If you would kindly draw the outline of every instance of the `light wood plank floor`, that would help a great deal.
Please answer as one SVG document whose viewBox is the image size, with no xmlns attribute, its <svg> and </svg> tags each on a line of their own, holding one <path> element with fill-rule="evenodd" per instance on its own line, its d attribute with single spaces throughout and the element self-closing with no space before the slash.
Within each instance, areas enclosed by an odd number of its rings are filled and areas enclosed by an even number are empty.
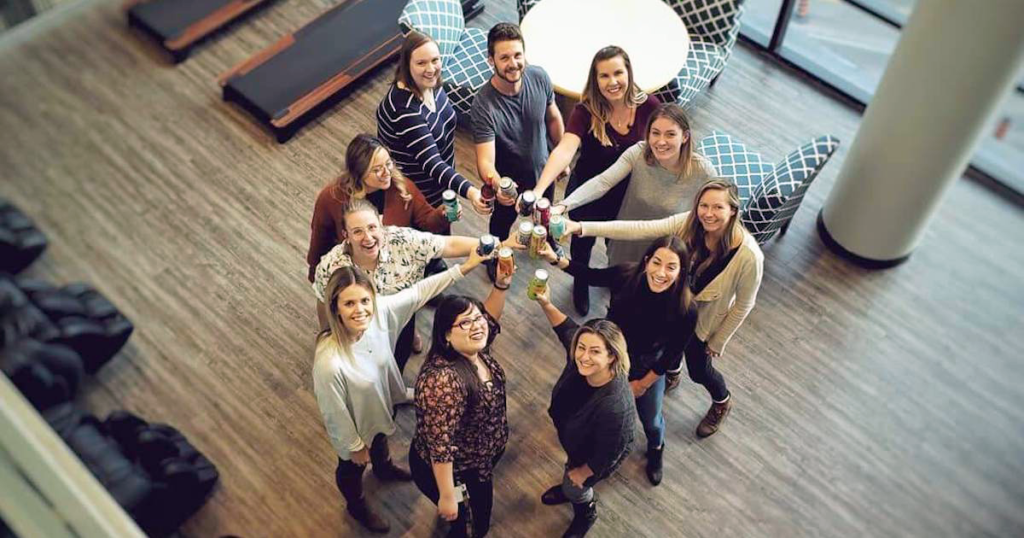
<svg viewBox="0 0 1024 538">
<path fill-rule="evenodd" d="M 85 387 L 83 401 L 99 415 L 122 407 L 181 428 L 221 469 L 223 480 L 209 504 L 182 529 L 187 536 L 360 536 L 361 531 L 344 513 L 332 476 L 334 461 L 311 392 L 310 368 L 315 321 L 303 263 L 312 204 L 318 188 L 341 169 L 346 142 L 358 131 L 375 132 L 374 110 L 389 80 L 390 68 L 380 71 L 286 145 L 278 145 L 245 114 L 221 102 L 215 76 L 325 9 L 327 1 L 283 0 L 203 46 L 176 68 L 162 63 L 152 47 L 127 30 L 117 0 L 83 0 L 40 17 L 0 36 L 0 192 L 33 216 L 53 243 L 28 274 L 60 281 L 89 280 L 139 326 L 128 346 Z M 638 453 L 600 488 L 601 510 L 593 536 L 1024 536 L 1024 296 L 1021 210 L 966 179 L 952 187 L 921 245 L 906 264 L 883 272 L 852 267 L 824 249 L 812 226 L 857 130 L 860 115 L 818 87 L 740 45 L 722 79 L 698 104 L 693 118 L 698 135 L 723 128 L 775 159 L 818 134 L 836 134 L 844 144 L 813 187 L 787 236 L 766 248 L 766 274 L 756 308 L 719 363 L 737 400 L 734 413 L 719 436 L 697 442 L 692 431 L 709 403 L 701 388 L 687 384 L 667 399 L 666 481 L 658 488 L 648 486 Z M 522 270 L 496 350 L 508 373 L 512 439 L 498 471 L 493 537 L 558 536 L 570 518 L 569 509 L 540 506 L 538 495 L 559 476 L 561 453 L 545 411 L 561 355 L 536 306 L 525 300 Z M 437 532 L 433 506 L 411 485 L 383 486 L 370 477 L 367 487 L 401 536 L 420 537 Z M 491 0 L 474 27 L 514 18 L 511 0 Z M 403 462 L 414 419 L 405 408 L 393 444 Z M 472 175 L 472 144 L 462 133 L 457 156 L 461 171 Z M 569 311 L 569 279 L 554 276 L 555 301 Z M 485 281 L 479 274 L 458 286 L 463 293 L 483 294 Z M 484 222 L 472 215 L 456 231 L 478 235 Z M 421 332 L 429 330 L 430 312 L 421 317 Z M 421 363 L 417 357 L 406 374 L 411 379 Z"/>
</svg>

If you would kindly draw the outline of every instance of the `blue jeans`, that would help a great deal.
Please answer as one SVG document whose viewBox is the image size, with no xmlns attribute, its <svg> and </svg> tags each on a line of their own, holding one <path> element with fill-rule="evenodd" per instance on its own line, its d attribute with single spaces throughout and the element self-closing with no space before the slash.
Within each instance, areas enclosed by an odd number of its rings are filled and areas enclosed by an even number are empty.
<svg viewBox="0 0 1024 538">
<path fill-rule="evenodd" d="M 647 438 L 647 450 L 662 448 L 664 442 L 665 432 L 665 423 L 662 409 L 665 387 L 665 376 L 661 375 L 657 380 L 644 394 L 635 400 L 636 406 L 642 427 Z"/>
</svg>

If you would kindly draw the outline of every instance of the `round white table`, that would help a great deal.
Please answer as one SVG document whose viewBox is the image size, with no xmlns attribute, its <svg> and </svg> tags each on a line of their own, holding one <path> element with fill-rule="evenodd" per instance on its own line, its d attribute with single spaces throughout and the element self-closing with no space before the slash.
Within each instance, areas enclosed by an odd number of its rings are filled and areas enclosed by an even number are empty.
<svg viewBox="0 0 1024 538">
<path fill-rule="evenodd" d="M 528 62 L 543 67 L 549 75 L 557 92 L 568 97 L 579 99 L 587 79 L 589 67 L 595 53 L 605 46 L 615 45 L 624 49 L 630 56 L 636 82 L 644 91 L 651 92 L 661 88 L 672 80 L 684 66 L 689 48 L 689 38 L 687 29 L 673 9 L 660 0 L 542 0 L 528 12 L 521 24 Z"/>
</svg>

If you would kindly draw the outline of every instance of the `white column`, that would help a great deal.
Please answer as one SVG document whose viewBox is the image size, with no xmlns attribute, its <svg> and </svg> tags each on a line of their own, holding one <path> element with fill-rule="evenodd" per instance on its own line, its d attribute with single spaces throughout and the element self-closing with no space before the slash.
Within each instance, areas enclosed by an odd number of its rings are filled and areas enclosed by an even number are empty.
<svg viewBox="0 0 1024 538">
<path fill-rule="evenodd" d="M 819 215 L 818 230 L 827 244 L 848 257 L 867 265 L 882 266 L 894 265 L 907 258 L 919 242 L 929 220 L 949 187 L 962 175 L 976 147 L 1003 98 L 1016 83 L 1017 71 L 1024 61 L 1024 0 L 918 0 L 872 101 L 868 105 L 860 127 L 835 184 Z"/>
</svg>

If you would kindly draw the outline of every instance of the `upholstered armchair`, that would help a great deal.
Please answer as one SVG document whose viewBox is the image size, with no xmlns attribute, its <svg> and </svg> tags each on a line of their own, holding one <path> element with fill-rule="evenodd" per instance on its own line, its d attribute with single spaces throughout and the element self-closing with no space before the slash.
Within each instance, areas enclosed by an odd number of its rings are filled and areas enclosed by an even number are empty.
<svg viewBox="0 0 1024 538">
<path fill-rule="evenodd" d="M 704 89 L 714 84 L 724 68 L 736 43 L 739 34 L 740 20 L 744 11 L 743 4 L 744 0 L 662 0 L 675 10 L 688 30 L 691 42 L 686 64 L 673 81 L 655 93 L 662 102 L 675 102 L 685 107 Z"/>
<path fill-rule="evenodd" d="M 697 150 L 711 161 L 721 176 L 730 179 L 738 185 L 742 211 L 742 222 L 760 244 L 765 243 L 777 234 L 785 234 L 792 219 L 799 207 L 807 189 L 839 146 L 839 140 L 831 136 L 821 136 L 805 144 L 774 165 L 768 163 L 758 154 L 747 149 L 745 145 L 724 133 L 716 131 L 700 141 Z"/>
<path fill-rule="evenodd" d="M 442 56 L 444 88 L 455 109 L 461 114 L 469 114 L 475 94 L 490 78 L 492 71 L 487 61 L 487 34 L 480 29 L 466 28 L 462 4 L 459 0 L 409 0 L 398 21 L 404 34 L 416 30 L 431 36 L 438 44 Z"/>
</svg>

